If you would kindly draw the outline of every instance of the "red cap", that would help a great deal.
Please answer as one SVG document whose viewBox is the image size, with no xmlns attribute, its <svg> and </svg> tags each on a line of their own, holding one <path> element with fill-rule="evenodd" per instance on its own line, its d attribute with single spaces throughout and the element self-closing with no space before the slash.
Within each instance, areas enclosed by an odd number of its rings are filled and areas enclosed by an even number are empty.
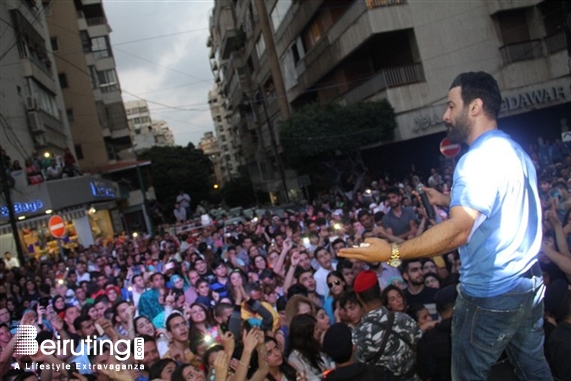
<svg viewBox="0 0 571 381">
<path fill-rule="evenodd" d="M 356 293 L 360 293 L 370 289 L 375 285 L 378 284 L 378 280 L 377 275 L 374 271 L 370 270 L 360 271 L 356 277 L 354 281 L 353 288 Z"/>
</svg>

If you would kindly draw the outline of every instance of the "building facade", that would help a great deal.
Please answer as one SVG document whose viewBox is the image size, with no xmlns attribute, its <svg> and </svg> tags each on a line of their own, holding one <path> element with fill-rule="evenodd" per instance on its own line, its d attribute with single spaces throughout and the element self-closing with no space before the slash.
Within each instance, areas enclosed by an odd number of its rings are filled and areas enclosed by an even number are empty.
<svg viewBox="0 0 571 381">
<path fill-rule="evenodd" d="M 157 146 L 174 146 L 174 137 L 166 121 L 153 121 L 146 101 L 142 100 L 126 101 L 125 106 L 131 137 L 135 150 L 138 152 Z"/>
<path fill-rule="evenodd" d="M 214 136 L 214 132 L 206 132 L 199 143 L 198 148 L 204 152 L 204 154 L 208 156 L 211 161 L 213 165 L 214 175 L 213 183 L 223 186 L 228 179 L 223 176 L 221 168 L 222 167 L 220 147 L 218 140 L 216 136 Z"/>
<path fill-rule="evenodd" d="M 361 101 L 388 99 L 396 111 L 398 126 L 393 144 L 367 148 L 372 166 L 398 161 L 395 156 L 414 144 L 434 146 L 435 155 L 445 130 L 442 120 L 449 85 L 457 74 L 468 71 L 487 71 L 497 79 L 505 99 L 499 125 L 525 144 L 537 143 L 538 138 L 555 139 L 568 129 L 571 118 L 569 103 L 571 96 L 568 43 L 565 33 L 569 7 L 565 2 L 541 0 L 456 2 L 441 4 L 400 0 L 370 0 L 318 1 L 269 0 L 265 2 L 247 1 L 216 1 L 210 41 L 217 47 L 211 56 L 227 112 L 231 113 L 230 125 L 240 131 L 244 159 L 251 169 L 259 165 L 261 179 L 267 173 L 279 173 L 279 165 L 255 155 L 265 148 L 271 159 L 272 141 L 280 138 L 276 132 L 280 121 L 306 104 L 314 102 L 348 104 Z M 386 160 L 373 160 L 384 155 Z"/>
</svg>

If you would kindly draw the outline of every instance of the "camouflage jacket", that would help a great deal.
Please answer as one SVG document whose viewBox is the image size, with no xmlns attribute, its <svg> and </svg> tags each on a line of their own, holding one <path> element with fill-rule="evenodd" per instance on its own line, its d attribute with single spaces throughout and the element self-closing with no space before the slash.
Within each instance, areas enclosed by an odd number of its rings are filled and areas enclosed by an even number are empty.
<svg viewBox="0 0 571 381">
<path fill-rule="evenodd" d="M 356 346 L 356 353 L 357 359 L 361 362 L 381 366 L 387 369 L 397 376 L 408 375 L 404 378 L 408 380 L 413 380 L 417 379 L 414 371 L 416 359 L 416 355 L 413 349 L 422 335 L 422 332 L 415 321 L 410 317 L 403 313 L 396 312 L 393 324 L 393 330 L 387 341 L 384 352 L 379 358 L 377 355 L 385 333 L 386 329 L 383 325 L 387 324 L 388 316 L 386 307 L 384 307 L 371 311 L 367 315 L 363 316 L 359 325 L 354 332 L 354 342 Z"/>
</svg>

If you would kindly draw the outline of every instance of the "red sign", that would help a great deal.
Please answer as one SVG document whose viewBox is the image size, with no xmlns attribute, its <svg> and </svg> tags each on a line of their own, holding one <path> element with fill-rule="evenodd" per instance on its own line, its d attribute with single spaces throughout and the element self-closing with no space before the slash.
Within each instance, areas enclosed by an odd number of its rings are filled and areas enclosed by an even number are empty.
<svg viewBox="0 0 571 381">
<path fill-rule="evenodd" d="M 460 151 L 461 147 L 460 144 L 456 144 L 451 142 L 448 138 L 445 138 L 441 141 L 440 146 L 440 150 L 443 155 L 450 158 L 457 156 Z"/>
<path fill-rule="evenodd" d="M 50 232 L 52 236 L 56 238 L 60 238 L 64 236 L 65 230 L 65 223 L 62 217 L 58 216 L 59 215 L 54 215 L 49 219 L 48 226 Z"/>
</svg>

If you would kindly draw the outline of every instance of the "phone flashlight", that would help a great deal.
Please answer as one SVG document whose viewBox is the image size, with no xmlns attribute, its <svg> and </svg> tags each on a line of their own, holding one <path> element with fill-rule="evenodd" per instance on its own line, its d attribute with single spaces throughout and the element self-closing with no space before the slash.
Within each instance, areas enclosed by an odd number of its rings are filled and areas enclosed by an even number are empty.
<svg viewBox="0 0 571 381">
<path fill-rule="evenodd" d="M 342 228 L 341 224 L 337 223 L 336 222 L 333 226 L 335 230 L 340 230 Z"/>
</svg>

